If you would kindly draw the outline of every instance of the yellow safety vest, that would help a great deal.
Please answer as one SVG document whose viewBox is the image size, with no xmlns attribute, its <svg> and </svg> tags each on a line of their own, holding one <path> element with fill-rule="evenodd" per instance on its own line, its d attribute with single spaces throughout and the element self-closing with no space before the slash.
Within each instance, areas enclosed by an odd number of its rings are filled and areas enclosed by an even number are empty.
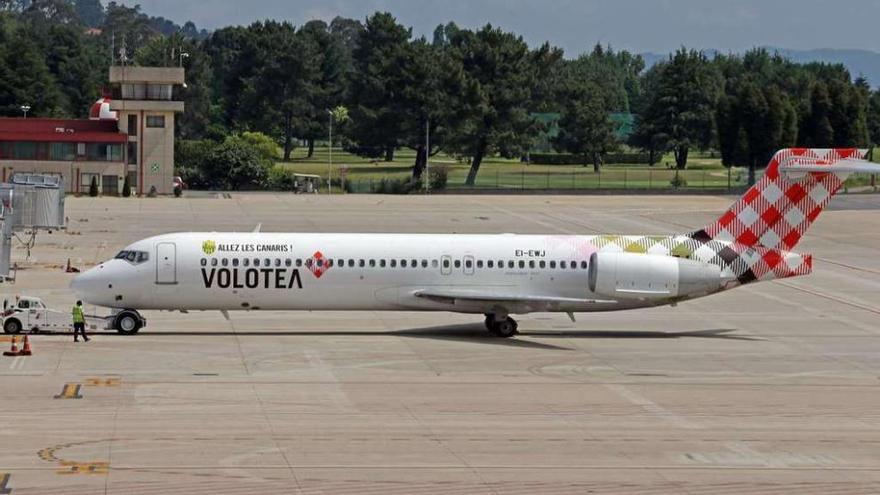
<svg viewBox="0 0 880 495">
<path fill-rule="evenodd" d="M 81 306 L 73 305 L 72 311 L 73 323 L 84 323 L 84 318 Z"/>
</svg>

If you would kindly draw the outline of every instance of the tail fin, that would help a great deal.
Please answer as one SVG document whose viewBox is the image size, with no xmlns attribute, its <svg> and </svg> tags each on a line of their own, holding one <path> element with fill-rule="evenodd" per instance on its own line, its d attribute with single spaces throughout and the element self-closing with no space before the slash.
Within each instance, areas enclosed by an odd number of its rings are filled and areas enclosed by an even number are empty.
<svg viewBox="0 0 880 495">
<path fill-rule="evenodd" d="M 694 239 L 706 242 L 710 240 L 727 241 L 750 247 L 760 246 L 771 249 L 789 251 L 796 245 L 849 175 L 854 172 L 880 173 L 880 165 L 865 161 L 867 150 L 854 148 L 838 149 L 798 149 L 782 149 L 776 152 L 769 164 L 763 177 L 740 198 L 736 201 L 730 209 L 716 221 L 693 235 Z"/>
</svg>

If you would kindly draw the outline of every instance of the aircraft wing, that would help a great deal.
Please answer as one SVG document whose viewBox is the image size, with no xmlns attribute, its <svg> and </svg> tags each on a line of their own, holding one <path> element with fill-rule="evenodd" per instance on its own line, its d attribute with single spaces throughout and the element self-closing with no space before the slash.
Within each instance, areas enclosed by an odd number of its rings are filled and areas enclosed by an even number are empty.
<svg viewBox="0 0 880 495">
<path fill-rule="evenodd" d="M 471 289 L 453 289 L 438 288 L 413 291 L 415 297 L 443 304 L 461 307 L 470 310 L 483 308 L 487 311 L 499 307 L 528 311 L 561 310 L 565 308 L 590 304 L 615 305 L 618 301 L 610 300 L 588 299 L 548 296 L 506 291 Z"/>
</svg>

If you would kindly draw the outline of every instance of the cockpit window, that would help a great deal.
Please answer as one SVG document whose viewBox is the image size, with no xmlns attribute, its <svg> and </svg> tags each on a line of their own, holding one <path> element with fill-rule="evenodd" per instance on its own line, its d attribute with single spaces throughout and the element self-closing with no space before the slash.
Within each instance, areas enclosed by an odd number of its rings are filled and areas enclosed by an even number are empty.
<svg viewBox="0 0 880 495">
<path fill-rule="evenodd" d="M 115 259 L 122 259 L 127 261 L 133 264 L 139 264 L 148 261 L 149 257 L 148 253 L 144 251 L 124 250 L 118 253 L 115 257 Z"/>
</svg>

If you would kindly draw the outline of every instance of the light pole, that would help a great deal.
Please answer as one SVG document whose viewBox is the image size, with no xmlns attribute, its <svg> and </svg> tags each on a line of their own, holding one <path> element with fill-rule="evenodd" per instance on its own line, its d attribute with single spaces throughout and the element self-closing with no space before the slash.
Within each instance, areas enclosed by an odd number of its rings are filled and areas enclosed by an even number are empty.
<svg viewBox="0 0 880 495">
<path fill-rule="evenodd" d="M 184 58 L 188 58 L 190 56 L 189 53 L 185 52 L 181 52 L 179 55 L 179 67 L 182 67 L 183 61 Z"/>
<path fill-rule="evenodd" d="M 426 119 L 425 138 L 425 168 L 424 172 L 425 176 L 425 193 L 429 195 L 430 181 L 429 167 L 430 147 L 430 132 L 429 121 L 430 120 Z"/>
<path fill-rule="evenodd" d="M 326 109 L 329 116 L 329 143 L 328 152 L 329 156 L 328 169 L 328 195 L 332 193 L 332 145 L 333 117 L 334 117 L 333 113 L 330 109 Z"/>
<path fill-rule="evenodd" d="M 22 110 L 25 119 L 27 118 L 27 114 L 31 107 L 30 105 L 20 105 L 20 109 Z"/>
</svg>

